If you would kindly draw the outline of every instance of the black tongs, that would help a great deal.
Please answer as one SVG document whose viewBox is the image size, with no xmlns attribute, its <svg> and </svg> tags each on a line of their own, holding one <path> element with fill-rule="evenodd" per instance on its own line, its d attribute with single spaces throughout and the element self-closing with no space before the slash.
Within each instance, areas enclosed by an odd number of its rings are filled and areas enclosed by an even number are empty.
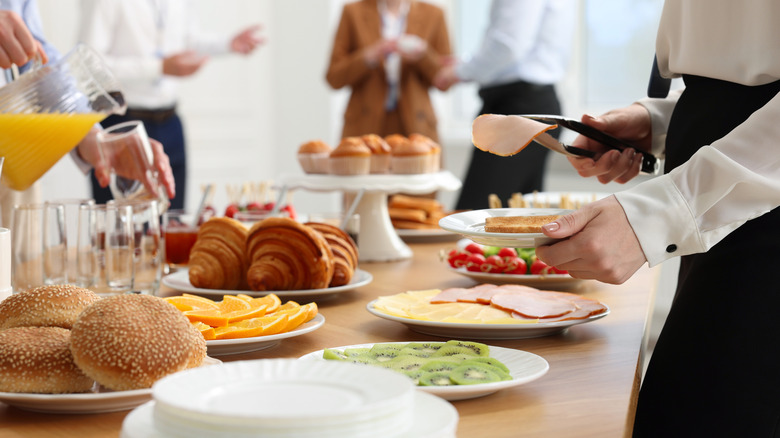
<svg viewBox="0 0 780 438">
<path fill-rule="evenodd" d="M 638 149 L 634 146 L 587 125 L 577 120 L 561 116 L 547 115 L 522 115 L 526 118 L 549 124 L 555 124 L 562 127 L 567 128 L 598 142 L 612 149 L 616 149 L 621 151 L 627 148 L 632 148 L 642 155 L 641 172 L 649 174 L 657 174 L 659 167 L 659 163 L 656 157 L 644 151 Z M 569 154 L 592 158 L 596 157 L 594 152 L 576 147 L 559 143 Z M 542 143 L 549 140 L 540 136 L 534 139 L 544 146 L 549 148 L 550 147 Z"/>
</svg>

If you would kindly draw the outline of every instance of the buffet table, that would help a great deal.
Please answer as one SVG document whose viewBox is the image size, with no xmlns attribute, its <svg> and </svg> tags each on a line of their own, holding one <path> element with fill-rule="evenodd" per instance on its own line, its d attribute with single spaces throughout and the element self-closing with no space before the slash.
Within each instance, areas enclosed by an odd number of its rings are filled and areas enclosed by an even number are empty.
<svg viewBox="0 0 780 438">
<path fill-rule="evenodd" d="M 641 371 L 645 328 L 657 279 L 657 271 L 644 268 L 625 284 L 617 286 L 588 281 L 581 283 L 576 292 L 601 301 L 609 306 L 611 314 L 599 320 L 571 327 L 561 334 L 534 339 L 481 341 L 491 345 L 524 350 L 540 355 L 549 362 L 549 372 L 537 380 L 478 398 L 452 402 L 460 414 L 457 437 L 600 437 L 619 437 L 630 436 Z M 284 340 L 274 347 L 250 353 L 219 357 L 224 361 L 287 357 L 294 358 L 323 348 L 377 342 L 430 340 L 439 341 L 444 339 L 412 332 L 405 325 L 375 317 L 366 310 L 366 304 L 378 296 L 395 294 L 407 290 L 474 286 L 476 282 L 447 270 L 438 257 L 439 250 L 451 247 L 452 243 L 412 243 L 413 257 L 402 261 L 361 264 L 361 268 L 373 274 L 372 283 L 352 291 L 315 298 L 326 321 L 321 328 L 308 334 Z M 102 414 L 65 415 L 28 412 L 0 403 L 0 423 L 3 437 L 117 437 L 128 411 Z M 163 294 L 179 294 L 168 289 Z"/>
</svg>

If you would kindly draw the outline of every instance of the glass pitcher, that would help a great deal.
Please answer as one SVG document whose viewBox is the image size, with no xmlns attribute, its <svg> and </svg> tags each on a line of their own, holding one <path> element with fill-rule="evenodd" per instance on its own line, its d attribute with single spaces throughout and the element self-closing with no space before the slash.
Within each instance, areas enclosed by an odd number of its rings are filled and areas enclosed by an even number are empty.
<svg viewBox="0 0 780 438">
<path fill-rule="evenodd" d="M 119 82 L 96 52 L 83 44 L 79 44 L 60 60 L 22 74 L 18 79 L 0 88 L 0 155 L 5 157 L 2 181 L 9 187 L 16 190 L 26 190 L 60 159 L 81 141 L 94 125 L 112 114 L 124 114 L 126 108 Z"/>
</svg>

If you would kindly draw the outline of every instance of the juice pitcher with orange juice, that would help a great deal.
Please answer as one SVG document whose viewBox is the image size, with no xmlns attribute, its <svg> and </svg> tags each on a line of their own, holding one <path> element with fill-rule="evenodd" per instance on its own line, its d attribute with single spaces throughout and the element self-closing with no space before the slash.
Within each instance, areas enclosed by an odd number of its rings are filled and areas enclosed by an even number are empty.
<svg viewBox="0 0 780 438">
<path fill-rule="evenodd" d="M 79 44 L 60 60 L 22 74 L 18 79 L 0 88 L 0 156 L 5 157 L 2 179 L 3 183 L 14 190 L 26 190 L 67 153 L 81 141 L 95 124 L 112 114 L 124 114 L 126 107 L 118 81 L 97 53 L 83 44 Z"/>
</svg>

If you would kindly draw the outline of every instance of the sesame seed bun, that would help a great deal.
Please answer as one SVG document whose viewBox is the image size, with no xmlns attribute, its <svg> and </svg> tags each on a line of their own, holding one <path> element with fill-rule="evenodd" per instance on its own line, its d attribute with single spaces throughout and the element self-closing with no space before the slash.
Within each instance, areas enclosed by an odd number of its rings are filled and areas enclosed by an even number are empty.
<svg viewBox="0 0 780 438">
<path fill-rule="evenodd" d="M 24 291 L 13 295 L 0 302 L 0 330 L 15 327 L 59 327 L 70 329 L 81 311 L 91 304 L 102 298 L 90 290 L 71 285 L 47 285 Z"/>
<path fill-rule="evenodd" d="M 95 382 L 83 373 L 74 362 L 69 346 L 70 331 L 59 327 L 16 327 L 0 331 L 0 391 L 19 393 L 41 393 L 48 394 L 89 392 L 92 388 Z"/>
<path fill-rule="evenodd" d="M 105 387 L 115 390 L 126 390 L 148 388 L 162 377 L 201 364 L 206 354 L 206 346 L 204 338 L 182 313 L 172 305 L 160 298 L 148 295 L 123 294 L 104 298 L 85 309 L 74 324 L 71 336 L 71 351 L 77 365 L 89 376 Z"/>
</svg>

